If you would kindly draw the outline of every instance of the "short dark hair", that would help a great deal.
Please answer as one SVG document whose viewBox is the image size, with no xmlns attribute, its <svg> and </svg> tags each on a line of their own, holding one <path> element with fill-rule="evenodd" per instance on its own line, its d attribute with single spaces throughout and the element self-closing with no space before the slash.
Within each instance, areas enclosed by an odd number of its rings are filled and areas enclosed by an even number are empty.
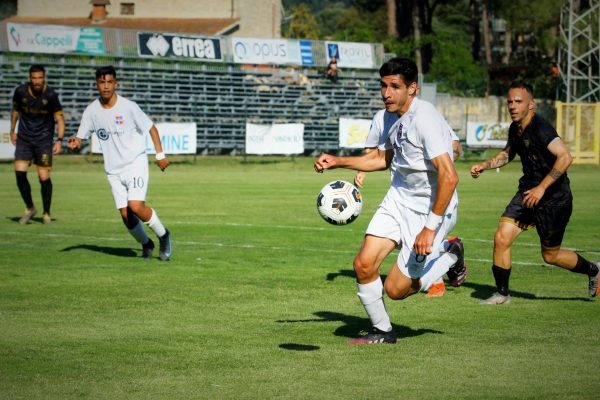
<svg viewBox="0 0 600 400">
<path fill-rule="evenodd" d="M 532 99 L 534 97 L 534 93 L 532 85 L 522 80 L 515 80 L 510 84 L 509 89 L 523 89 L 527 91 L 530 95 Z"/>
<path fill-rule="evenodd" d="M 41 72 L 45 74 L 46 72 L 44 66 L 40 64 L 34 64 L 30 66 L 29 70 L 29 74 L 36 72 Z"/>
<path fill-rule="evenodd" d="M 112 66 L 102 66 L 104 67 L 99 67 L 96 71 L 95 75 L 96 79 L 97 80 L 106 75 L 112 75 L 116 80 L 117 76 L 116 71 L 114 67 Z"/>
<path fill-rule="evenodd" d="M 414 82 L 417 82 L 418 76 L 418 70 L 417 66 L 414 61 L 407 58 L 396 57 L 389 60 L 383 64 L 379 70 L 380 77 L 392 75 L 401 75 L 406 85 L 409 85 Z"/>
</svg>

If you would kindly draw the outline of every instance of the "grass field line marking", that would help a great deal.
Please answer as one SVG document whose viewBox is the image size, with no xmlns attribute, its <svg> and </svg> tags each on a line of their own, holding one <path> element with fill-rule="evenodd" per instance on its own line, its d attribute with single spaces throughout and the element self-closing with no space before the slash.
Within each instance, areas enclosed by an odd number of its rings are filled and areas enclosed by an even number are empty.
<svg viewBox="0 0 600 400">
<path fill-rule="evenodd" d="M 341 250 L 318 248 L 305 247 L 301 248 L 248 244 L 228 244 L 220 242 L 183 241 L 175 241 L 175 245 L 192 246 L 202 246 L 227 247 L 251 249 L 282 251 L 300 251 L 321 252 L 339 254 L 356 254 L 356 250 Z M 85 236 L 69 234 L 60 234 L 54 233 L 50 234 L 42 233 L 35 233 L 14 231 L 12 232 L 4 232 L 9 234 L 51 237 L 75 237 L 85 239 L 93 239 L 103 241 L 117 241 L 122 242 L 123 238 L 92 236 Z M 543 261 L 535 262 L 513 261 L 513 265 L 536 266 L 543 264 Z M 493 261 L 490 259 L 478 259 L 466 257 L 464 258 L 471 262 L 479 262 L 488 264 Z M 597 252 L 588 252 L 592 254 Z"/>
</svg>

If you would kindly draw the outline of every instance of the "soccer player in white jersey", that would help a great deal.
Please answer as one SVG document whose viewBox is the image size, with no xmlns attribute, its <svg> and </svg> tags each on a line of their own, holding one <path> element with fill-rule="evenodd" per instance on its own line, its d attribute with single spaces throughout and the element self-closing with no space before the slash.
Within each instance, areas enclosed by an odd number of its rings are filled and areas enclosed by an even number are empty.
<svg viewBox="0 0 600 400">
<path fill-rule="evenodd" d="M 431 104 L 416 98 L 418 69 L 414 61 L 404 58 L 393 58 L 382 65 L 379 71 L 381 78 L 381 93 L 387 111 L 397 113 L 400 118 L 390 130 L 389 138 L 375 150 L 361 156 L 340 157 L 322 153 L 314 163 L 315 172 L 322 173 L 325 169 L 344 168 L 365 171 L 386 170 L 395 158 L 396 170 L 390 189 L 369 224 L 360 250 L 353 263 L 358 285 L 358 296 L 373 324 L 368 335 L 348 341 L 352 344 L 395 343 L 397 339 L 383 300 L 383 290 L 393 300 L 404 299 L 421 290 L 425 291 L 452 267 L 457 275 L 467 273 L 454 266 L 459 256 L 452 245 L 445 254 L 439 255 L 439 246 L 456 219 L 457 199 L 455 189 L 459 180 L 452 159 L 452 147 L 450 133 L 442 116 Z M 384 285 L 379 274 L 379 269 L 385 257 L 401 244 L 396 262 L 388 274 Z"/>
<path fill-rule="evenodd" d="M 96 82 L 100 97 L 95 100 L 85 109 L 76 137 L 69 138 L 69 147 L 74 150 L 80 147 L 83 139 L 87 139 L 94 133 L 97 137 L 103 153 L 105 171 L 111 188 L 115 204 L 121 215 L 123 221 L 131 234 L 142 246 L 142 258 L 150 260 L 155 246 L 153 242 L 147 235 L 140 221 L 149 226 L 159 239 L 159 258 L 164 261 L 170 260 L 172 253 L 172 248 L 170 234 L 160 221 L 154 209 L 148 207 L 145 203 L 149 179 L 148 159 L 146 152 L 146 134 L 149 133 L 156 151 L 157 166 L 163 171 L 168 167 L 169 163 L 163 151 L 158 131 L 154 124 L 136 103 L 117 94 L 117 77 L 115 69 L 111 66 L 99 68 L 96 72 Z"/>
<path fill-rule="evenodd" d="M 364 147 L 363 154 L 376 150 L 378 146 L 384 143 L 388 136 L 390 129 L 399 118 L 398 114 L 389 112 L 385 109 L 381 109 L 374 115 Z M 440 252 L 444 252 L 448 250 L 449 246 L 455 243 L 461 255 L 456 263 L 464 263 L 464 247 L 460 238 L 455 236 L 445 239 L 440 245 Z M 445 284 L 442 277 L 438 281 L 433 284 L 427 292 L 426 298 L 442 297 L 446 291 Z M 448 125 L 451 134 L 453 154 L 453 162 L 459 158 L 463 151 L 458 137 L 452 128 Z M 452 271 L 448 271 L 448 277 L 452 286 L 457 287 L 461 285 L 466 277 L 466 274 L 460 274 L 461 281 L 457 280 L 458 276 L 454 275 Z M 358 188 L 362 188 L 364 184 L 366 176 L 366 171 L 357 171 L 354 179 L 354 183 Z M 392 180 L 396 169 L 393 159 L 390 169 Z"/>
</svg>

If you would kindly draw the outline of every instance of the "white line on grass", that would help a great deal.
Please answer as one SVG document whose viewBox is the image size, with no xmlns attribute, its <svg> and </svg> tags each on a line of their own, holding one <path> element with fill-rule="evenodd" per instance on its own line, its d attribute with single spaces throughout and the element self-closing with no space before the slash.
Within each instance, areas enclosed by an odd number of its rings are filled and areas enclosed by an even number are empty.
<svg viewBox="0 0 600 400">
<path fill-rule="evenodd" d="M 189 241 L 175 241 L 175 245 L 190 246 L 200 246 L 209 247 L 255 249 L 259 250 L 282 251 L 304 251 L 339 254 L 356 254 L 356 250 L 340 250 L 321 248 L 305 248 L 275 246 L 248 244 L 213 242 Z M 23 235 L 32 236 L 55 237 L 63 238 L 68 237 L 84 239 L 91 239 L 101 241 L 123 241 L 123 237 L 117 237 L 86 236 L 69 234 L 49 233 L 36 233 L 20 231 L 5 232 L 10 235 Z M 491 259 L 477 259 L 466 257 L 464 258 L 471 262 L 492 263 Z M 516 265 L 539 265 L 544 262 L 534 262 L 512 261 Z M 586 252 L 592 254 L 600 254 L 597 252 Z"/>
</svg>

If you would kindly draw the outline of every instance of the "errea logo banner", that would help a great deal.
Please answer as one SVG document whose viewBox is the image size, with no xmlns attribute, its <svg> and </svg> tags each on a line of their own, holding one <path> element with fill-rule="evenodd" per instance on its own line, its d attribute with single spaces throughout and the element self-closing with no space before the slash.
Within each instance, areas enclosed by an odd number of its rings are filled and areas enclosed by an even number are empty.
<svg viewBox="0 0 600 400">
<path fill-rule="evenodd" d="M 143 57 L 162 58 L 183 58 L 200 60 L 205 61 L 223 61 L 220 39 L 212 37 L 191 36 L 168 34 L 138 32 L 138 54 Z"/>
</svg>

